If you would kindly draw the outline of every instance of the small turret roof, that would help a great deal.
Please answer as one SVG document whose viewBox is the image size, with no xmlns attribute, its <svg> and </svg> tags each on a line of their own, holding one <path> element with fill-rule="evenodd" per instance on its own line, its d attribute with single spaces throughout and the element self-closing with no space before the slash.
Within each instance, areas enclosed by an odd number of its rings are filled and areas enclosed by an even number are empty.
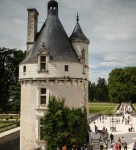
<svg viewBox="0 0 136 150">
<path fill-rule="evenodd" d="M 89 44 L 90 41 L 89 40 L 84 34 L 81 28 L 79 22 L 79 18 L 77 14 L 77 22 L 72 34 L 71 34 L 70 38 L 71 42 L 73 40 L 78 40 L 87 41 Z"/>
</svg>

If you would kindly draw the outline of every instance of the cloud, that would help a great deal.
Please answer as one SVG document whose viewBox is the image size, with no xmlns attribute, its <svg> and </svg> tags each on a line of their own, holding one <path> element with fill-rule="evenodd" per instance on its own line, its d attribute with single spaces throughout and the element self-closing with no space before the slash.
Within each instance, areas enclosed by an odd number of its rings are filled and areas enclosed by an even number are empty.
<svg viewBox="0 0 136 150">
<path fill-rule="evenodd" d="M 109 70 L 105 71 L 106 70 L 100 70 L 102 71 L 97 70 L 93 71 L 94 70 L 90 70 L 89 75 L 90 81 L 93 82 L 97 83 L 97 81 L 99 77 L 107 79 L 106 80 L 106 82 L 109 76 L 109 72 L 110 74 Z"/>
<path fill-rule="evenodd" d="M 103 62 L 99 65 L 106 66 L 112 66 L 110 67 L 115 66 L 113 67 L 121 66 L 119 67 L 129 66 L 136 65 L 136 53 L 125 53 L 121 52 L 123 53 L 110 53 L 104 56 L 104 62 Z"/>
<path fill-rule="evenodd" d="M 136 0 L 74 0 L 76 1 L 70 0 L 66 1 L 62 0 L 57 0 L 59 4 L 59 17 L 68 35 L 70 36 L 75 26 L 76 22 L 76 15 L 78 10 L 79 16 L 79 22 L 84 33 L 90 40 L 89 52 L 90 80 L 97 81 L 97 77 L 103 77 L 108 78 L 108 73 L 116 67 L 132 66 L 136 64 L 135 57 L 136 59 L 136 18 Z M 12 0 L 14 1 L 6 0 L 0 0 L 0 21 L 1 19 L 0 28 L 0 45 L 1 47 L 5 46 L 11 48 L 23 49 L 24 50 L 26 49 L 27 29 L 27 8 L 35 8 L 39 11 L 39 16 L 38 22 L 44 22 L 46 18 L 47 14 L 47 3 L 49 0 L 44 1 L 34 0 Z M 38 23 L 39 29 L 40 29 L 42 24 Z"/>
</svg>

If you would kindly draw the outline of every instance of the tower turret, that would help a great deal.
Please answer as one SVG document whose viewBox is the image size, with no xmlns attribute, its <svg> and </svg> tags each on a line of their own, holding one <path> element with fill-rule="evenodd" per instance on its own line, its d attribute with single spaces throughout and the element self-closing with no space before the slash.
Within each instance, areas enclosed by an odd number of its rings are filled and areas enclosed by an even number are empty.
<svg viewBox="0 0 136 150">
<path fill-rule="evenodd" d="M 88 46 L 90 42 L 89 40 L 84 34 L 80 26 L 79 21 L 79 17 L 77 13 L 77 16 L 76 21 L 77 21 L 74 29 L 72 34 L 71 34 L 70 38 L 69 38 L 72 43 L 73 46 L 76 51 L 77 54 L 79 59 L 82 59 L 82 55 L 84 50 L 85 56 L 85 65 L 88 66 Z"/>
<path fill-rule="evenodd" d="M 79 108 L 84 109 L 85 107 L 88 113 L 88 70 L 86 67 L 88 56 L 88 47 L 89 41 L 84 34 L 79 24 L 79 19 L 77 15 L 77 23 L 75 28 L 71 36 L 71 43 L 60 20 L 58 16 L 58 3 L 54 0 L 50 0 L 47 5 L 47 17 L 40 31 L 37 34 L 37 26 L 38 12 L 34 9 L 29 9 L 28 12 L 28 42 L 27 40 L 28 47 L 28 51 L 27 55 L 23 61 L 19 65 L 19 79 L 21 86 L 21 119 L 20 142 L 20 150 L 28 150 L 41 149 L 46 146 L 47 142 L 43 139 L 43 129 L 42 118 L 48 110 L 49 97 L 55 96 L 58 100 L 59 99 L 65 98 L 65 106 L 72 108 Z M 78 55 L 78 48 L 76 48 L 77 44 L 81 47 Z M 73 44 L 75 48 L 74 50 Z M 77 58 L 80 57 L 80 59 Z"/>
</svg>

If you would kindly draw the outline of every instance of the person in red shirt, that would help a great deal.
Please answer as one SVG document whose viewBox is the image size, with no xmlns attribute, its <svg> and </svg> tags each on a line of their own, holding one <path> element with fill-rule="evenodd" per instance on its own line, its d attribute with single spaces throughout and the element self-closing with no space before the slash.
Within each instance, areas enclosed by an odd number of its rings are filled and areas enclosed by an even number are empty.
<svg viewBox="0 0 136 150">
<path fill-rule="evenodd" d="M 64 146 L 63 145 L 62 150 L 67 150 L 66 146 Z"/>
<path fill-rule="evenodd" d="M 117 142 L 115 145 L 115 150 L 119 150 L 119 147 Z"/>
</svg>

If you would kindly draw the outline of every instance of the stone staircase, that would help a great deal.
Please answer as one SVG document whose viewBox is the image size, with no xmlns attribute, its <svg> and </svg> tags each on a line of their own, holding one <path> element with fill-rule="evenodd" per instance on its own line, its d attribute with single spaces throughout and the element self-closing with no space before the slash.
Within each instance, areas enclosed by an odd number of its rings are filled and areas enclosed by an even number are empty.
<svg viewBox="0 0 136 150">
<path fill-rule="evenodd" d="M 91 143 L 92 142 L 94 146 L 93 145 L 93 150 L 100 150 L 100 145 L 102 142 L 102 146 L 107 140 L 108 143 L 108 139 L 107 135 L 103 135 L 103 134 L 98 132 L 97 134 L 94 132 L 90 132 L 89 135 L 89 143 Z"/>
<path fill-rule="evenodd" d="M 98 139 L 93 139 L 92 141 L 94 145 L 93 148 L 93 150 L 100 150 L 100 140 Z"/>
<path fill-rule="evenodd" d="M 101 134 L 99 133 L 96 134 L 95 132 L 90 132 L 89 137 L 89 142 L 91 143 L 92 142 L 94 146 L 93 145 L 93 150 L 100 150 L 100 144 Z"/>
</svg>

